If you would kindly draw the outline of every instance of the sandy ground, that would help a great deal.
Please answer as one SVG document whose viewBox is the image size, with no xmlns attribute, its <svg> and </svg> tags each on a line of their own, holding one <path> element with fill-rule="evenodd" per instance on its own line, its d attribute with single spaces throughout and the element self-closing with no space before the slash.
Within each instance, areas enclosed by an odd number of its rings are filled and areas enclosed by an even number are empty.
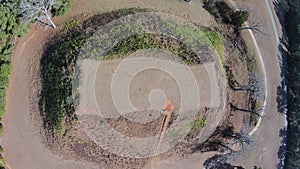
<svg viewBox="0 0 300 169">
<path fill-rule="evenodd" d="M 221 96 L 221 90 L 218 83 L 218 76 L 215 67 L 215 63 L 211 62 L 204 65 L 187 66 L 165 59 L 149 58 L 150 53 L 146 54 L 140 51 L 133 54 L 131 58 L 127 58 L 124 60 L 102 61 L 94 61 L 90 59 L 84 60 L 81 68 L 83 76 L 81 86 L 81 103 L 89 102 L 95 96 L 86 96 L 95 94 L 98 107 L 105 117 L 110 118 L 118 118 L 120 110 L 126 110 L 125 115 L 134 111 L 145 111 L 150 109 L 157 110 L 163 109 L 167 100 L 171 100 L 176 106 L 176 111 L 187 111 L 199 108 L 201 109 L 208 108 L 219 108 L 221 105 L 220 94 Z M 128 108 L 123 105 L 117 105 L 120 103 L 129 105 L 133 108 Z M 91 90 L 91 83 L 95 83 L 95 90 Z M 181 104 L 187 104 L 184 108 Z M 193 101 L 198 99 L 198 101 Z"/>
<path fill-rule="evenodd" d="M 108 12 L 117 9 L 128 8 L 132 7 L 147 8 L 154 9 L 161 12 L 168 13 L 173 15 L 180 16 L 185 19 L 194 23 L 197 23 L 205 27 L 213 27 L 216 23 L 214 19 L 202 6 L 203 5 L 202 0 L 194 0 L 189 3 L 187 3 L 182 0 L 150 0 L 152 1 L 146 0 L 73 0 L 73 6 L 72 13 L 68 17 L 80 14 L 92 13 L 97 12 Z M 55 22 L 59 24 L 64 22 L 65 20 L 63 17 Z"/>
<path fill-rule="evenodd" d="M 94 168 L 89 164 L 83 163 L 76 161 L 66 161 L 57 156 L 53 155 L 50 151 L 46 149 L 42 143 L 37 130 L 31 120 L 31 110 L 29 102 L 29 88 L 31 81 L 29 81 L 30 77 L 29 70 L 35 65 L 39 64 L 39 60 L 41 55 L 41 51 L 47 37 L 53 33 L 49 28 L 48 30 L 40 29 L 38 30 L 34 30 L 25 38 L 19 40 L 12 57 L 13 70 L 10 79 L 10 84 L 7 96 L 7 110 L 3 118 L 4 130 L 3 136 L 1 141 L 5 150 L 4 157 L 8 168 L 17 169 L 58 169 Z M 189 3 L 167 0 L 163 1 L 159 0 L 150 1 L 146 0 L 128 0 L 120 2 L 116 0 L 94 1 L 74 0 L 73 11 L 68 17 L 87 12 L 99 11 L 101 12 L 128 7 L 140 7 L 153 8 L 165 12 L 182 16 L 194 22 L 204 26 L 209 27 L 215 23 L 212 17 L 202 8 L 202 4 L 200 0 Z M 53 21 L 57 23 L 63 23 L 64 17 Z"/>
<path fill-rule="evenodd" d="M 176 161 L 175 160 L 171 161 L 163 160 L 159 162 L 156 166 L 156 169 L 172 169 L 176 168 L 180 169 L 184 168 L 185 169 L 201 169 L 205 160 L 206 159 L 215 155 L 215 152 L 210 152 L 206 153 L 196 153 L 184 159 Z M 142 169 L 152 169 L 151 166 L 151 164 L 146 164 L 146 166 Z"/>
<path fill-rule="evenodd" d="M 220 97 L 223 89 L 218 82 L 219 78 L 215 69 L 215 63 L 206 63 L 202 65 L 189 66 L 174 62 L 168 59 L 169 52 L 162 54 L 162 52 L 157 53 L 164 59 L 160 59 L 156 56 L 157 52 L 141 50 L 122 60 L 104 61 L 98 61 L 90 59 L 85 59 L 81 61 L 81 74 L 82 74 L 79 91 L 81 96 L 78 115 L 94 115 L 93 120 L 96 116 L 107 118 L 117 118 L 122 115 L 134 122 L 144 123 L 153 121 L 161 115 L 159 112 L 164 108 L 167 100 L 171 100 L 175 105 L 174 113 L 179 115 L 176 121 L 169 127 L 175 129 L 178 124 L 177 130 L 182 129 L 179 124 L 187 119 L 190 125 L 196 113 L 206 108 L 216 110 L 211 111 L 207 114 L 208 124 L 202 130 L 204 134 L 199 135 L 199 140 L 204 141 L 209 137 L 208 132 L 212 132 L 217 126 L 224 116 L 223 107 L 225 99 Z M 99 144 L 105 144 L 101 141 L 106 135 L 105 140 L 113 140 L 114 144 L 122 146 L 124 141 L 122 136 L 112 131 L 108 133 L 114 133 L 113 135 L 98 131 L 108 131 L 104 125 L 92 127 L 85 117 L 82 125 L 92 139 Z M 151 137 L 143 139 L 147 144 L 138 143 L 133 138 L 127 141 L 128 147 L 137 147 L 138 154 L 147 153 L 149 142 L 155 144 L 158 140 Z M 149 110 L 153 110 L 157 112 L 150 115 L 141 113 Z M 165 148 L 161 148 L 161 152 L 169 149 L 170 145 L 166 142 Z M 114 151 L 119 151 L 120 147 L 113 146 Z M 122 152 L 131 150 L 124 147 Z M 128 146 L 132 143 L 134 146 Z M 152 148 L 149 153 L 152 154 Z M 109 141 L 110 145 L 113 142 Z"/>
</svg>

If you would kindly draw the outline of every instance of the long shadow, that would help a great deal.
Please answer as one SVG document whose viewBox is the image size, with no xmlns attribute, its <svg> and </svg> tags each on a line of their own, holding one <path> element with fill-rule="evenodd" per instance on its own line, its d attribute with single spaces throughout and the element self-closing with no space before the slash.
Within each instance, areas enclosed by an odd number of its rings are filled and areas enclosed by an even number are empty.
<svg viewBox="0 0 300 169">
<path fill-rule="evenodd" d="M 245 169 L 241 166 L 235 166 L 225 161 L 229 158 L 227 156 L 223 155 L 216 155 L 212 157 L 207 159 L 204 163 L 203 166 L 207 169 Z"/>
<path fill-rule="evenodd" d="M 279 133 L 279 137 L 281 137 L 282 138 L 281 145 L 279 149 L 278 154 L 279 163 L 277 164 L 277 168 L 281 169 L 285 168 L 284 167 L 285 162 L 284 162 L 286 154 L 286 150 L 287 134 L 287 130 L 286 128 L 282 128 Z"/>
<path fill-rule="evenodd" d="M 286 117 L 288 116 L 287 105 L 288 107 L 287 92 L 286 66 L 287 64 L 288 51 L 287 50 L 289 46 L 288 41 L 288 36 L 285 23 L 286 23 L 286 16 L 289 8 L 288 3 L 287 1 L 283 0 L 277 0 L 273 2 L 275 12 L 277 17 L 278 17 L 281 28 L 282 35 L 280 38 L 280 44 L 278 44 L 278 49 L 279 55 L 278 55 L 280 62 L 280 66 L 281 70 L 280 74 L 282 79 L 281 84 L 281 85 L 277 87 L 277 111 L 282 114 L 286 115 Z M 279 162 L 277 166 L 277 168 L 278 168 L 282 169 L 287 167 L 285 167 L 287 143 L 287 126 L 286 126 L 279 131 L 279 135 L 282 139 L 281 145 L 278 151 L 278 156 Z"/>
</svg>

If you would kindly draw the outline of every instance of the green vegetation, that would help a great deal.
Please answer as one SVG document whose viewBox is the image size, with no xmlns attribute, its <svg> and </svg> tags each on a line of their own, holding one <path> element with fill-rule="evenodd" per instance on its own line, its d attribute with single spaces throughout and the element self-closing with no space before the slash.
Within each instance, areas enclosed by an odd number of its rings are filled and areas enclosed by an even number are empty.
<svg viewBox="0 0 300 169">
<path fill-rule="evenodd" d="M 0 146 L 0 169 L 5 169 L 5 164 L 4 160 L 2 156 L 3 150 L 2 146 Z"/>
<path fill-rule="evenodd" d="M 72 7 L 71 0 L 57 0 L 55 6 L 54 4 L 52 13 L 57 16 L 62 16 L 68 14 L 71 10 Z"/>
<path fill-rule="evenodd" d="M 191 125 L 192 126 L 191 129 L 193 131 L 197 130 L 204 127 L 206 125 L 207 119 L 205 118 L 198 118 L 192 122 Z"/>
<path fill-rule="evenodd" d="M 79 99 L 74 94 L 73 89 L 72 78 L 74 71 L 74 65 L 77 58 L 80 50 L 83 45 L 86 41 L 86 37 L 84 35 L 80 35 L 76 30 L 75 32 L 68 34 L 68 36 L 60 39 L 54 44 L 49 45 L 45 53 L 48 57 L 43 57 L 42 62 L 41 60 L 43 78 L 42 83 L 43 89 L 41 95 L 42 98 L 41 103 L 45 126 L 46 128 L 51 129 L 58 131 L 63 127 L 62 123 L 71 122 L 74 118 L 74 114 L 76 105 L 74 100 Z"/>
<path fill-rule="evenodd" d="M 5 110 L 6 98 L 6 90 L 8 86 L 8 77 L 11 70 L 11 64 L 9 63 L 4 63 L 0 65 L 0 117 L 2 116 Z"/>
<path fill-rule="evenodd" d="M 119 58 L 115 56 L 124 56 L 124 55 L 132 53 L 139 49 L 147 49 L 154 48 L 165 49 L 173 53 L 182 59 L 185 63 L 190 64 L 195 64 L 201 62 L 197 57 L 192 57 L 197 55 L 190 49 L 186 47 L 175 39 L 174 38 L 162 35 L 158 35 L 146 33 L 142 33 L 142 34 L 132 36 L 122 41 L 117 43 L 108 53 L 103 59 L 112 59 Z"/>
<path fill-rule="evenodd" d="M 204 8 L 210 12 L 216 19 L 218 22 L 222 22 L 228 24 L 229 24 L 236 28 L 240 28 L 244 22 L 245 22 L 248 20 L 249 16 L 250 15 L 248 11 L 235 11 L 224 1 L 206 0 L 204 2 Z"/>
<path fill-rule="evenodd" d="M 75 19 L 73 20 L 68 21 L 65 23 L 65 27 L 68 29 L 74 28 L 79 24 L 79 20 Z"/>
<path fill-rule="evenodd" d="M 222 37 L 219 32 L 209 31 L 205 30 L 203 31 L 204 33 L 208 38 L 211 42 L 212 44 L 216 49 L 222 61 L 224 61 L 224 55 L 223 50 Z"/>
<path fill-rule="evenodd" d="M 286 25 L 287 27 L 289 42 L 289 51 L 290 55 L 287 58 L 287 63 L 286 72 L 287 76 L 288 96 L 288 134 L 287 143 L 286 160 L 286 164 L 285 168 L 300 168 L 300 149 L 299 151 L 300 143 L 300 131 L 299 133 L 300 125 L 300 92 L 299 88 L 300 74 L 300 31 L 300 0 L 291 0 L 289 6 L 290 4 L 290 9 L 287 15 Z"/>
<path fill-rule="evenodd" d="M 248 11 L 237 11 L 233 13 L 232 13 L 230 17 L 231 23 L 234 26 L 238 28 L 240 28 L 244 22 L 246 22 L 248 20 L 249 16 L 250 15 Z"/>
<path fill-rule="evenodd" d="M 188 25 L 184 25 L 173 22 L 167 22 L 166 24 L 167 28 L 171 31 L 172 34 L 189 46 L 186 46 L 193 49 L 200 48 L 204 45 L 211 47 L 216 49 L 222 61 L 223 59 L 223 51 L 222 38 L 219 32 L 215 32 L 210 30 L 204 30 L 195 26 Z M 203 62 L 202 63 L 213 58 L 206 58 L 202 57 Z"/>
</svg>

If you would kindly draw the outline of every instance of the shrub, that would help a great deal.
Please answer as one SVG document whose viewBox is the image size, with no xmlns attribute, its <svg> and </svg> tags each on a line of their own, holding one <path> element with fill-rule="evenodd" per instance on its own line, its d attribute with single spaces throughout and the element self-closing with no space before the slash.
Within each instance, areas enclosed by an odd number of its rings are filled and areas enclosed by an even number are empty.
<svg viewBox="0 0 300 169">
<path fill-rule="evenodd" d="M 204 2 L 204 8 L 213 15 L 216 19 L 216 20 L 220 22 L 222 17 L 222 19 L 223 23 L 230 24 L 237 28 L 241 27 L 244 22 L 248 20 L 249 16 L 249 12 L 247 11 L 238 11 L 234 12 L 234 11 L 227 3 L 223 1 L 207 0 L 205 1 Z"/>
<path fill-rule="evenodd" d="M 58 0 L 56 4 L 53 7 L 53 11 L 52 11 L 55 16 L 62 16 L 68 14 L 71 10 L 72 7 L 71 2 L 70 0 Z"/>
<path fill-rule="evenodd" d="M 238 28 L 242 26 L 242 24 L 248 20 L 249 16 L 250 15 L 248 11 L 237 11 L 233 13 L 232 13 L 230 17 L 231 23 L 234 26 Z"/>
<path fill-rule="evenodd" d="M 194 131 L 204 127 L 206 124 L 206 118 L 197 118 L 196 120 L 192 121 L 191 126 L 191 130 Z"/>
</svg>

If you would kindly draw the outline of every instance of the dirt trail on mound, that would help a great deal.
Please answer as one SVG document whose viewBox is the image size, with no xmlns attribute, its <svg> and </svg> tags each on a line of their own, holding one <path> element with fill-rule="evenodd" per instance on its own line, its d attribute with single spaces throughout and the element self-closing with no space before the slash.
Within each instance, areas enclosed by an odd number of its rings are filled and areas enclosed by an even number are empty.
<svg viewBox="0 0 300 169">
<path fill-rule="evenodd" d="M 33 83 L 30 72 L 32 68 L 39 65 L 43 46 L 48 38 L 55 32 L 48 27 L 45 31 L 44 28 L 38 29 L 33 28 L 30 33 L 24 38 L 19 39 L 18 43 L 15 47 L 12 59 L 13 69 L 9 79 L 10 83 L 7 95 L 7 109 L 3 118 L 4 132 L 2 136 L 1 142 L 4 148 L 4 158 L 9 168 L 16 169 L 82 169 L 97 168 L 88 163 L 65 160 L 53 154 L 42 144 L 42 140 L 37 129 L 33 123 L 31 114 L 37 112 L 32 112 L 30 101 L 31 83 Z M 202 7 L 202 2 L 199 0 L 188 3 L 179 1 L 159 0 L 150 1 L 146 0 L 125 0 L 121 1 L 113 0 L 98 1 L 94 0 L 73 0 L 73 12 L 66 17 L 60 18 L 55 18 L 54 21 L 60 27 L 66 19 L 78 14 L 96 11 L 104 12 L 123 8 L 134 7 L 153 8 L 163 12 L 179 15 L 204 26 L 209 27 L 215 24 L 214 20 Z"/>
<path fill-rule="evenodd" d="M 9 78 L 10 84 L 7 95 L 7 109 L 3 118 L 4 130 L 1 141 L 5 151 L 4 158 L 9 168 L 16 169 L 39 169 L 43 168 L 54 169 L 69 169 L 94 168 L 86 164 L 73 161 L 66 161 L 52 154 L 42 143 L 38 132 L 33 125 L 31 117 L 31 108 L 29 102 L 29 79 L 28 68 L 33 64 L 39 64 L 39 59 L 41 55 L 42 45 L 45 40 L 52 32 L 51 30 L 35 29 L 24 39 L 20 39 L 13 54 L 12 60 L 13 70 Z"/>
</svg>

